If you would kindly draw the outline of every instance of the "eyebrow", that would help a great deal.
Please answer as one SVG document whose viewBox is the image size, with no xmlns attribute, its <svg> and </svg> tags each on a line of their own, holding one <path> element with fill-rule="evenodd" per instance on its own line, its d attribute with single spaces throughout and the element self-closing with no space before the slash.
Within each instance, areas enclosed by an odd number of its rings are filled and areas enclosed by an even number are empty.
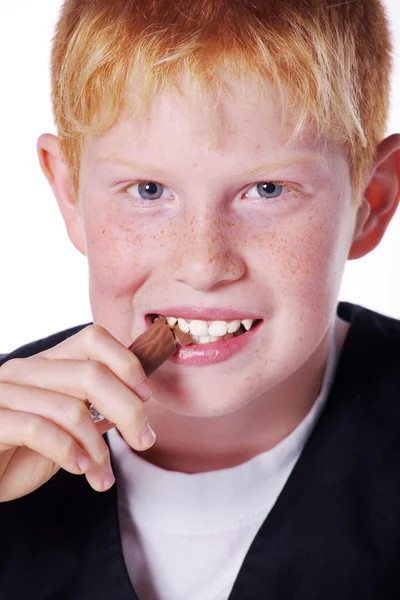
<svg viewBox="0 0 400 600">
<path fill-rule="evenodd" d="M 301 155 L 289 157 L 280 161 L 270 162 L 256 167 L 245 172 L 243 175 L 247 177 L 252 177 L 265 174 L 270 171 L 276 170 L 280 168 L 286 168 L 292 166 L 303 166 L 312 169 L 325 169 L 327 165 L 326 159 L 322 156 L 307 153 Z M 99 163 L 111 163 L 116 165 L 123 166 L 146 172 L 155 171 L 162 174 L 167 172 L 162 169 L 159 169 L 151 165 L 142 164 L 131 160 L 127 160 L 113 156 L 99 158 Z"/>
<path fill-rule="evenodd" d="M 311 169 L 325 169 L 327 166 L 326 159 L 322 156 L 306 154 L 304 155 L 294 156 L 280 161 L 270 162 L 256 167 L 244 173 L 245 176 L 250 177 L 264 174 L 270 171 L 273 171 L 282 168 L 287 168 L 293 166 L 300 166 L 307 167 Z"/>
</svg>

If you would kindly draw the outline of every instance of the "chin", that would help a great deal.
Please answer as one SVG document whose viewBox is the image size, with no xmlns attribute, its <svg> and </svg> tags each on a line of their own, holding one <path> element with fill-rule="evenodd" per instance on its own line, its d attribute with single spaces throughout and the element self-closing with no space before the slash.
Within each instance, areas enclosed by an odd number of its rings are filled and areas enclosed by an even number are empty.
<svg viewBox="0 0 400 600">
<path fill-rule="evenodd" d="M 268 387 L 265 381 L 261 387 L 259 379 L 257 386 L 251 383 L 251 378 L 246 376 L 236 381 L 230 381 L 228 387 L 226 382 L 227 376 L 223 377 L 219 382 L 209 377 L 194 378 L 190 380 L 179 378 L 160 377 L 160 373 L 157 373 L 158 377 L 152 377 L 150 381 L 153 391 L 153 399 L 146 404 L 154 403 L 154 409 L 157 410 L 156 405 L 161 406 L 166 410 L 183 416 L 203 418 L 212 417 L 222 417 L 245 409 L 258 397 L 267 392 L 273 386 L 272 381 Z"/>
</svg>

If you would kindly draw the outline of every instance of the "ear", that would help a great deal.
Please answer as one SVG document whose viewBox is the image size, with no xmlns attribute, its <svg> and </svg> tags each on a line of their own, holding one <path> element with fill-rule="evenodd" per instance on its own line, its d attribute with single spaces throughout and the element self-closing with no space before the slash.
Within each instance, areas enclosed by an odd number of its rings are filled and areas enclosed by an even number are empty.
<svg viewBox="0 0 400 600">
<path fill-rule="evenodd" d="M 70 239 L 73 244 L 83 255 L 87 255 L 84 224 L 78 200 L 74 194 L 71 176 L 65 160 L 61 153 L 58 138 L 50 134 L 42 134 L 38 140 L 37 145 L 37 151 L 41 167 L 52 189 L 63 217 L 67 230 Z"/>
<path fill-rule="evenodd" d="M 358 209 L 354 236 L 348 259 L 351 260 L 359 258 L 369 253 L 378 246 L 398 206 L 400 199 L 400 134 L 394 134 L 379 143 L 375 164 L 370 181 L 365 191 L 362 203 Z"/>
</svg>

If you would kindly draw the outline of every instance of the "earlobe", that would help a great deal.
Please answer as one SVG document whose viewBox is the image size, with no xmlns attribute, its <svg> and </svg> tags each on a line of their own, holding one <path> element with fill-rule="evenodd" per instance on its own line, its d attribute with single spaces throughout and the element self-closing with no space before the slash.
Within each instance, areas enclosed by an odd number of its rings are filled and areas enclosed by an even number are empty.
<svg viewBox="0 0 400 600">
<path fill-rule="evenodd" d="M 80 208 L 74 194 L 70 173 L 67 165 L 60 151 L 59 141 L 56 136 L 49 134 L 44 134 L 39 137 L 37 144 L 37 148 L 39 160 L 42 170 L 48 181 L 56 198 L 58 205 L 63 217 L 67 230 L 70 239 L 73 244 L 83 255 L 87 256 L 85 237 L 84 226 Z"/>
<path fill-rule="evenodd" d="M 400 199 L 400 134 L 395 134 L 382 141 L 377 150 L 377 156 L 374 170 L 370 181 L 365 191 L 363 201 L 358 210 L 355 232 L 348 259 L 353 260 L 364 256 L 376 248 L 382 239 L 389 224 L 398 206 Z"/>
</svg>

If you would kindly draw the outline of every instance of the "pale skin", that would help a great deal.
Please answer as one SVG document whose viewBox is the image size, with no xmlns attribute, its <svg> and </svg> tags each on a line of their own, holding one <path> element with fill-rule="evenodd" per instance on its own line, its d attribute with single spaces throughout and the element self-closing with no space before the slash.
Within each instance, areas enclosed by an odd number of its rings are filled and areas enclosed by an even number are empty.
<svg viewBox="0 0 400 600">
<path fill-rule="evenodd" d="M 400 200 L 400 134 L 382 140 L 360 206 L 352 205 L 348 165 L 342 148 L 328 142 L 323 155 L 310 128 L 293 149 L 287 144 L 291 123 L 284 130 L 272 106 L 256 97 L 250 80 L 246 95 L 236 90 L 232 98 L 225 98 L 219 109 L 223 125 L 219 136 L 198 105 L 167 90 L 157 98 L 147 120 L 140 122 L 132 115 L 103 136 L 87 138 L 82 158 L 78 203 L 73 195 L 70 174 L 59 150 L 57 137 L 45 133 L 38 141 L 39 160 L 52 188 L 73 245 L 88 258 L 92 314 L 95 325 L 38 357 L 7 363 L 0 370 L 0 407 L 0 439 L 3 449 L 3 476 L 0 480 L 0 500 L 28 493 L 49 479 L 61 467 L 77 474 L 77 454 L 82 447 L 94 462 L 86 475 L 93 488 L 102 490 L 101 480 L 110 469 L 108 451 L 101 436 L 108 424 L 93 426 L 81 400 L 88 396 L 102 414 L 116 426 L 133 451 L 162 468 L 192 473 L 231 467 L 275 446 L 299 424 L 311 407 L 320 389 L 345 260 L 362 257 L 378 245 Z M 158 307 L 179 306 L 231 308 L 260 315 L 264 322 L 250 345 L 227 361 L 196 368 L 166 362 L 149 380 L 154 395 L 144 404 L 135 392 L 144 375 L 136 358 L 125 348 L 146 328 L 144 317 Z M 162 198 L 141 203 L 137 181 L 155 182 L 163 187 Z M 257 183 L 278 182 L 284 187 L 272 203 L 257 193 Z M 157 435 L 156 445 L 144 452 L 139 440 L 148 416 Z M 37 458 L 43 455 L 40 474 L 21 489 L 19 482 Z M 266 164 L 291 158 L 292 166 L 269 168 Z M 39 448 L 36 432 L 59 426 L 42 436 Z M 316 159 L 312 167 L 299 162 L 305 156 Z M 4 457 L 19 453 L 22 460 L 7 462 Z M 264 169 L 256 174 L 248 173 L 263 164 Z M 118 165 L 114 161 L 146 165 Z"/>
</svg>

